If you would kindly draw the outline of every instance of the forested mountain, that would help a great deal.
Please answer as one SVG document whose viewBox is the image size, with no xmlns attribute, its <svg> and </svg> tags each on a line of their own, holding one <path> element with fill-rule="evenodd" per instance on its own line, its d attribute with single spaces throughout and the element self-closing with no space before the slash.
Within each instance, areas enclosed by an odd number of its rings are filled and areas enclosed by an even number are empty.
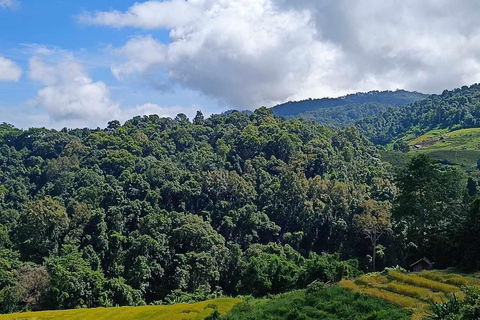
<svg viewBox="0 0 480 320">
<path fill-rule="evenodd" d="M 28 309 L 57 309 L 175 301 L 195 297 L 200 299 L 212 294 L 252 294 L 260 296 L 301 287 L 316 279 L 333 280 L 358 273 L 358 261 L 341 262 L 339 258 L 364 257 L 370 245 L 355 233 L 352 219 L 363 199 L 391 200 L 394 192 L 390 180 L 376 155 L 376 148 L 354 128 L 338 131 L 299 120 L 289 121 L 274 116 L 264 107 L 251 115 L 236 112 L 204 119 L 200 112 L 191 123 L 182 113 L 174 119 L 155 116 L 137 117 L 123 124 L 113 120 L 105 130 L 76 129 L 59 131 L 42 129 L 20 130 L 4 123 L 0 129 L 0 313 Z"/>
<path fill-rule="evenodd" d="M 320 124 L 335 128 L 343 128 L 354 123 L 360 119 L 372 117 L 383 113 L 395 108 L 389 105 L 378 103 L 364 103 L 362 104 L 348 104 L 334 107 L 322 108 L 310 111 L 307 111 L 294 116 L 285 116 L 289 119 L 305 119 L 313 121 Z"/>
<path fill-rule="evenodd" d="M 475 242 L 480 206 L 475 202 L 476 190 L 467 194 L 462 174 L 455 169 L 443 170 L 426 157 L 414 158 L 407 168 L 395 175 L 378 159 L 376 147 L 353 127 L 342 130 L 331 129 L 308 121 L 274 117 L 270 109 L 262 108 L 251 114 L 234 112 L 205 119 L 200 112 L 191 122 L 183 113 L 173 119 L 154 116 L 135 117 L 122 125 L 117 121 L 111 121 L 106 129 L 65 129 L 60 131 L 37 128 L 22 131 L 7 124 L 0 125 L 0 313 L 29 310 L 163 303 L 200 300 L 221 295 L 250 294 L 260 296 L 304 287 L 315 280 L 334 281 L 354 276 L 362 270 L 399 264 L 404 266 L 427 254 L 441 267 L 456 265 L 472 268 L 480 266 L 480 253 Z"/>
<path fill-rule="evenodd" d="M 367 118 L 357 122 L 356 126 L 376 144 L 387 144 L 402 137 L 407 134 L 418 136 L 430 130 L 443 128 L 456 129 L 476 127 L 480 126 L 480 84 L 475 84 L 469 87 L 465 86 L 461 88 L 450 91 L 445 90 L 441 95 L 431 95 L 426 99 L 410 104 L 398 109 L 389 110 L 375 117 Z"/>
<path fill-rule="evenodd" d="M 411 92 L 403 90 L 398 90 L 394 91 L 373 91 L 365 93 L 360 93 L 352 94 L 337 98 L 310 99 L 301 101 L 289 102 L 273 107 L 274 114 L 288 118 L 303 118 L 315 121 L 317 123 L 335 127 L 344 127 L 366 117 L 377 115 L 393 107 L 397 108 L 419 100 L 425 99 L 428 95 L 416 92 Z"/>
</svg>

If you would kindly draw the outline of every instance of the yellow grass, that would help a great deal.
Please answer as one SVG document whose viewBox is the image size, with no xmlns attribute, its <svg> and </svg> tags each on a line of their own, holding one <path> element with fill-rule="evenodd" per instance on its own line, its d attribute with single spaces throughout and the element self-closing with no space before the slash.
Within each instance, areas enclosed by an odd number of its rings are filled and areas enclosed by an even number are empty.
<svg viewBox="0 0 480 320">
<path fill-rule="evenodd" d="M 387 289 L 402 294 L 406 295 L 425 300 L 429 300 L 432 295 L 432 291 L 426 288 L 422 288 L 406 284 L 396 281 L 392 281 L 387 285 Z"/>
<path fill-rule="evenodd" d="M 478 288 L 480 289 L 480 279 L 471 276 L 467 276 L 461 275 L 454 273 L 448 273 L 444 271 L 437 271 L 433 270 L 431 271 L 423 271 L 418 274 L 423 277 L 431 279 L 437 281 L 447 283 L 458 286 L 466 286 Z"/>
<path fill-rule="evenodd" d="M 392 292 L 376 288 L 364 287 L 366 288 L 361 289 L 361 293 L 367 294 L 367 295 L 381 299 L 386 301 L 403 307 L 409 309 L 413 310 L 415 306 L 420 306 L 424 304 L 420 300 Z"/>
<path fill-rule="evenodd" d="M 459 274 L 433 270 L 407 274 L 397 271 L 389 271 L 387 276 L 380 274 L 374 274 L 364 275 L 354 280 L 342 280 L 341 286 L 352 291 L 357 292 L 387 301 L 405 308 L 412 312 L 412 320 L 422 319 L 427 313 L 432 302 L 441 303 L 447 301 L 453 292 L 459 299 L 463 299 L 466 295 L 461 291 L 460 286 L 480 286 L 480 279 L 470 276 L 466 276 Z"/>
<path fill-rule="evenodd" d="M 388 271 L 388 275 L 403 282 L 415 285 L 421 287 L 429 288 L 430 289 L 447 293 L 452 293 L 460 291 L 460 288 L 449 284 L 442 283 L 422 277 L 417 275 L 409 274 L 408 275 L 398 271 Z"/>
<path fill-rule="evenodd" d="M 356 285 L 354 281 L 350 280 L 341 280 L 340 282 L 340 286 L 353 292 L 360 292 L 360 290 L 358 286 Z"/>
<path fill-rule="evenodd" d="M 177 304 L 169 306 L 153 306 L 131 307 L 82 309 L 55 311 L 33 312 L 12 314 L 8 315 L 0 315 L 0 320 L 80 320 L 84 319 L 91 320 L 186 320 L 190 319 L 199 320 L 203 319 L 213 312 L 212 306 L 217 306 L 220 313 L 224 314 L 231 310 L 233 306 L 241 301 L 237 299 L 225 298 L 191 304 Z"/>
</svg>

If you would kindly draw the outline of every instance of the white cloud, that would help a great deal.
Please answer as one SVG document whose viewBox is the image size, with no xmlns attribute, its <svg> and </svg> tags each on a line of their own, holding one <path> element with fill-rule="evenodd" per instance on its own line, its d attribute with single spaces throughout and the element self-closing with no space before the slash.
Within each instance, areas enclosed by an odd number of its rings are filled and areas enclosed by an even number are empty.
<svg viewBox="0 0 480 320">
<path fill-rule="evenodd" d="M 42 125 L 59 128 L 64 126 L 71 127 L 104 127 L 108 121 L 115 120 L 125 121 L 135 116 L 155 114 L 172 117 L 181 112 L 191 116 L 199 108 L 198 106 L 184 107 L 179 106 L 163 107 L 150 103 L 128 108 L 121 108 L 119 103 L 114 102 L 110 96 L 110 90 L 104 82 L 93 80 L 82 65 L 71 56 L 67 56 L 60 62 L 54 65 L 46 63 L 38 57 L 32 57 L 29 62 L 29 78 L 45 86 L 37 92 L 37 96 L 28 102 L 29 104 L 44 107 L 47 117 L 36 114 L 31 116 L 41 120 Z"/>
<path fill-rule="evenodd" d="M 236 107 L 256 107 L 290 99 L 337 95 L 360 90 L 404 88 L 432 92 L 480 81 L 480 28 L 478 24 L 479 1 L 473 0 L 448 1 L 444 0 L 367 1 L 347 0 L 328 1 L 306 0 L 168 0 L 136 3 L 125 12 L 114 11 L 82 14 L 78 19 L 86 24 L 147 29 L 165 29 L 170 31 L 170 43 L 162 44 L 149 36 L 131 38 L 118 52 L 125 54 L 125 62 L 111 67 L 117 79 L 136 74 L 151 79 L 152 72 L 167 73 L 170 80 Z"/>
<path fill-rule="evenodd" d="M 189 25 L 197 20 L 201 19 L 203 11 L 202 5 L 204 1 L 199 1 L 195 0 L 187 2 L 183 0 L 173 0 L 164 2 L 156 1 L 148 1 L 141 3 L 135 3 L 127 12 L 123 13 L 118 11 L 102 12 L 96 12 L 95 14 L 85 13 L 78 17 L 79 21 L 84 23 L 100 25 L 107 25 L 119 28 L 124 27 L 135 27 L 148 29 L 167 28 L 174 28 L 180 25 Z"/>
<path fill-rule="evenodd" d="M 16 8 L 19 4 L 20 3 L 16 0 L 0 0 L 0 8 Z"/>
<path fill-rule="evenodd" d="M 64 120 L 73 119 L 84 120 L 90 122 L 97 122 L 102 123 L 118 110 L 118 104 L 114 103 L 110 98 L 110 92 L 106 85 L 102 81 L 95 82 L 91 79 L 81 65 L 72 58 L 67 58 L 57 65 L 49 65 L 45 63 L 37 57 L 32 57 L 29 62 L 29 77 L 33 80 L 42 83 L 45 87 L 38 91 L 37 97 L 33 101 L 34 104 L 43 106 L 48 114 L 55 120 Z"/>
<path fill-rule="evenodd" d="M 22 71 L 20 67 L 13 61 L 4 57 L 0 56 L 0 81 L 15 81 L 15 82 L 19 80 L 22 74 Z"/>
<path fill-rule="evenodd" d="M 130 59 L 126 63 L 119 65 L 112 65 L 112 72 L 117 79 L 121 79 L 124 75 L 128 75 L 134 72 L 144 72 L 153 66 L 154 67 L 163 65 L 166 61 L 166 46 L 154 40 L 150 35 L 146 37 L 137 37 L 133 38 L 122 48 L 116 51 L 121 54 L 123 54 Z"/>
</svg>

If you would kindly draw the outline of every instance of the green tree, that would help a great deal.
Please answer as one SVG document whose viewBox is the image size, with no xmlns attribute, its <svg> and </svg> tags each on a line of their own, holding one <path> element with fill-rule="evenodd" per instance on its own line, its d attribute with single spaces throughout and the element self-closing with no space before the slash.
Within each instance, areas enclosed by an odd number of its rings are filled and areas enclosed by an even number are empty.
<svg viewBox="0 0 480 320">
<path fill-rule="evenodd" d="M 59 248 L 68 229 L 69 221 L 65 208 L 61 205 L 59 201 L 48 196 L 41 200 L 34 201 L 28 203 L 21 216 L 21 221 L 16 234 L 18 247 L 19 247 L 23 257 L 28 261 L 33 261 L 38 263 L 42 262 L 43 258 L 49 256 L 51 253 L 58 254 Z"/>
<path fill-rule="evenodd" d="M 362 212 L 354 216 L 355 223 L 371 242 L 373 247 L 372 254 L 372 269 L 375 273 L 377 244 L 382 235 L 391 230 L 392 226 L 390 219 L 391 219 L 391 214 L 386 205 L 379 203 L 374 200 L 367 200 L 362 202 L 359 206 Z"/>
</svg>

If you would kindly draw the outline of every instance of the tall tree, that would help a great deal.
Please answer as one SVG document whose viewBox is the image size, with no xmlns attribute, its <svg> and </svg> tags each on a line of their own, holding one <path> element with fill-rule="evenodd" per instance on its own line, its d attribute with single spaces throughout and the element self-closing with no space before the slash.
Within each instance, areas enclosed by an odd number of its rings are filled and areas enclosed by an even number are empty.
<svg viewBox="0 0 480 320">
<path fill-rule="evenodd" d="M 355 223 L 362 231 L 371 242 L 373 247 L 372 254 L 372 269 L 375 273 L 377 243 L 383 234 L 391 230 L 392 226 L 391 221 L 391 214 L 386 205 L 373 200 L 365 200 L 360 205 L 362 212 L 354 216 Z"/>
</svg>

